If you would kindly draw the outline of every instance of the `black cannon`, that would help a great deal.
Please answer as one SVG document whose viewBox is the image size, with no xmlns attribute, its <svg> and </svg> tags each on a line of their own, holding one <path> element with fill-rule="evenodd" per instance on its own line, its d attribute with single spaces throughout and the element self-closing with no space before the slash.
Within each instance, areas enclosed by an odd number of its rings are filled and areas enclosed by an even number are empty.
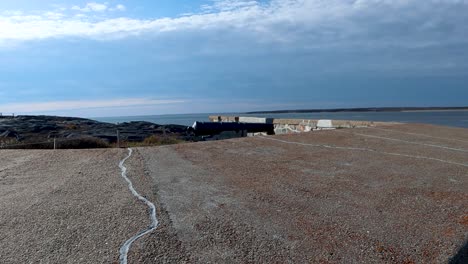
<svg viewBox="0 0 468 264">
<path fill-rule="evenodd" d="M 188 129 L 191 131 L 197 136 L 217 135 L 224 132 L 249 133 L 254 133 L 265 132 L 270 135 L 274 134 L 274 124 L 258 123 L 249 123 L 227 122 L 195 122 L 193 126 Z"/>
</svg>

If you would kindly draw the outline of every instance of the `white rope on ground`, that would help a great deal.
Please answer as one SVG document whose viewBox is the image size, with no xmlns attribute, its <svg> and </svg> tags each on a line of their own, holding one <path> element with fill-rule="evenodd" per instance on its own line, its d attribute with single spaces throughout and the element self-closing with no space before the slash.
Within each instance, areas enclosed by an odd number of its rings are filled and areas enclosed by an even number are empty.
<svg viewBox="0 0 468 264">
<path fill-rule="evenodd" d="M 431 138 L 447 140 L 455 141 L 464 143 L 468 143 L 468 141 L 451 138 L 437 137 L 429 135 L 417 133 L 407 132 L 400 131 L 396 130 L 379 128 L 375 127 L 368 127 L 377 130 L 388 131 L 405 134 L 412 135 L 421 136 Z"/>
<path fill-rule="evenodd" d="M 386 137 L 379 136 L 366 134 L 360 133 L 347 132 L 341 131 L 337 131 L 339 132 L 351 134 L 356 135 L 373 138 L 388 140 L 392 141 L 401 142 L 409 144 L 420 145 L 425 146 L 438 148 L 450 150 L 455 151 L 464 152 L 468 152 L 468 150 L 464 149 L 455 148 L 444 146 L 432 144 L 423 143 L 415 142 L 404 140 Z"/>
<path fill-rule="evenodd" d="M 143 202 L 148 206 L 150 210 L 150 214 L 151 224 L 148 228 L 140 232 L 129 239 L 124 243 L 120 249 L 120 255 L 119 259 L 121 264 L 127 264 L 128 253 L 131 246 L 133 242 L 146 235 L 154 231 L 158 227 L 159 223 L 156 214 L 156 208 L 154 204 L 141 195 L 134 189 L 133 184 L 129 178 L 128 178 L 126 173 L 128 169 L 124 165 L 125 161 L 130 158 L 133 152 L 132 148 L 128 148 L 129 153 L 128 156 L 123 159 L 119 164 L 119 166 L 122 172 L 121 175 L 125 180 L 128 184 L 128 187 L 133 195 Z"/>
<path fill-rule="evenodd" d="M 364 151 L 383 154 L 386 155 L 398 156 L 410 158 L 420 159 L 424 159 L 441 162 L 449 164 L 462 166 L 467 167 L 468 167 L 468 163 L 461 163 L 444 160 L 430 157 L 415 155 L 396 153 L 381 151 L 373 149 L 366 148 L 348 147 L 344 147 L 329 145 L 315 144 L 311 144 L 291 141 L 287 141 L 269 137 L 259 136 L 257 137 L 260 138 L 269 140 L 276 141 L 288 144 L 293 144 L 305 146 L 321 147 L 326 148 L 334 149 L 349 150 L 360 151 Z"/>
</svg>

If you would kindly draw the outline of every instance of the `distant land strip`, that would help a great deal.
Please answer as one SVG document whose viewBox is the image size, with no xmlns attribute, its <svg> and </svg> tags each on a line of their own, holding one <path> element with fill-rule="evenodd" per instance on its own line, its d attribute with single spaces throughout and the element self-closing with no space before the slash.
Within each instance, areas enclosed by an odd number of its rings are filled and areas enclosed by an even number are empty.
<svg viewBox="0 0 468 264">
<path fill-rule="evenodd" d="M 261 111 L 246 112 L 245 114 L 270 114 L 293 113 L 315 113 L 338 112 L 395 112 L 428 111 L 468 111 L 468 106 L 463 107 L 384 107 L 362 108 L 346 108 L 324 109 L 310 109 L 288 110 Z"/>
</svg>

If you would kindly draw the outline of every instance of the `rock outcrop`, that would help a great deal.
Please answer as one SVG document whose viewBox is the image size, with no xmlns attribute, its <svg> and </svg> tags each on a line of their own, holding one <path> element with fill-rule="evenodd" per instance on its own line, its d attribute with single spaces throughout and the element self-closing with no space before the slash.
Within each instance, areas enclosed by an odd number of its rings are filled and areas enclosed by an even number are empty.
<svg viewBox="0 0 468 264">
<path fill-rule="evenodd" d="M 117 130 L 122 141 L 133 142 L 141 142 L 153 135 L 169 136 L 182 140 L 187 140 L 188 136 L 187 131 L 185 126 L 177 125 L 160 125 L 148 122 L 139 121 L 116 124 L 100 122 L 89 119 L 69 117 L 43 116 L 18 116 L 16 117 L 0 117 L 0 141 L 4 141 L 22 143 L 31 143 L 45 141 L 49 141 L 53 138 L 60 139 L 76 139 L 88 137 L 94 137 L 105 141 L 109 143 L 113 143 L 117 141 Z"/>
</svg>

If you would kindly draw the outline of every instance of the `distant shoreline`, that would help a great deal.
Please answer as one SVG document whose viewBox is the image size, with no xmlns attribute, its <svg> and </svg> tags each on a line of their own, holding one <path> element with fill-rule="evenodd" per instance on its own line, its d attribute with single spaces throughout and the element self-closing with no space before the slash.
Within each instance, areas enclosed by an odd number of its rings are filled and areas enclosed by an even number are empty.
<svg viewBox="0 0 468 264">
<path fill-rule="evenodd" d="M 408 110 L 398 111 L 401 112 L 463 112 L 468 111 L 468 109 L 444 109 L 442 110 Z"/>
<path fill-rule="evenodd" d="M 468 106 L 466 107 L 392 107 L 370 108 L 348 108 L 326 109 L 310 109 L 288 110 L 261 111 L 246 112 L 245 114 L 272 114 L 295 113 L 326 113 L 349 112 L 438 112 L 461 111 L 468 111 Z"/>
</svg>

